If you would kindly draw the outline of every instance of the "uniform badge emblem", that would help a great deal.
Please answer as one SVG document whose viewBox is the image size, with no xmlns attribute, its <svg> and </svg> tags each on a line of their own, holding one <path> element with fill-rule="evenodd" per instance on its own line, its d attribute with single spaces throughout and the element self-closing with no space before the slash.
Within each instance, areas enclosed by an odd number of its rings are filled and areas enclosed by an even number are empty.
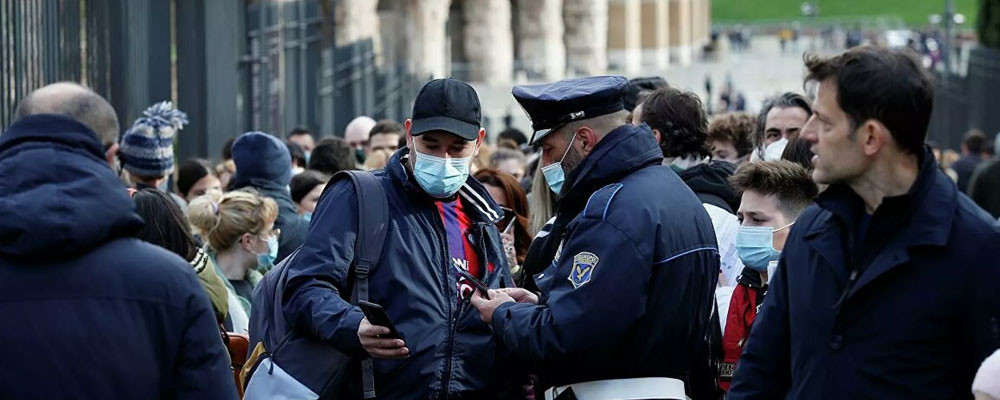
<svg viewBox="0 0 1000 400">
<path fill-rule="evenodd" d="M 578 288 L 589 282 L 593 275 L 594 270 L 599 262 L 599 257 L 590 252 L 582 252 L 575 255 L 573 259 L 573 265 L 568 278 L 574 287 L 574 289 Z"/>
</svg>

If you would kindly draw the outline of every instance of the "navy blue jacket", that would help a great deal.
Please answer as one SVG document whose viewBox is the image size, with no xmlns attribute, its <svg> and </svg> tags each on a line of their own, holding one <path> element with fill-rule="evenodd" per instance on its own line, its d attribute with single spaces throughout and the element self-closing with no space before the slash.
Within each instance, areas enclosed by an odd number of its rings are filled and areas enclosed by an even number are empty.
<svg viewBox="0 0 1000 400">
<path fill-rule="evenodd" d="M 237 396 L 228 360 L 209 301 L 189 263 L 171 252 L 131 237 L 144 224 L 118 178 L 103 159 L 104 149 L 94 133 L 81 124 L 60 116 L 40 115 L 23 118 L 0 137 L 0 314 L 3 318 L 0 340 L 5 367 L 0 375 L 0 398 L 187 399 L 233 399 Z"/>
<path fill-rule="evenodd" d="M 467 298 L 459 302 L 455 269 L 449 255 L 444 227 L 437 206 L 410 177 L 400 160 L 409 150 L 400 149 L 389 161 L 386 169 L 373 172 L 385 189 L 390 211 L 390 222 L 380 261 L 370 277 L 370 301 L 382 305 L 404 339 L 411 354 L 406 360 L 374 360 L 375 388 L 380 399 L 426 399 L 462 396 L 476 398 L 507 398 L 498 389 L 501 373 L 490 326 L 481 321 L 478 313 Z M 360 309 L 345 302 L 340 296 L 348 297 L 346 276 L 353 256 L 357 230 L 356 194 L 350 181 L 343 179 L 327 189 L 314 212 L 308 235 L 301 251 L 289 265 L 285 304 L 286 317 L 296 328 L 323 339 L 339 350 L 356 357 L 368 357 L 359 342 L 357 331 L 363 315 Z M 487 261 L 495 265 L 495 271 L 486 275 L 482 281 L 490 287 L 512 286 L 496 225 L 502 212 L 479 182 L 470 177 L 457 196 L 475 225 L 469 233 L 476 246 L 484 269 Z M 361 377 L 348 376 L 350 389 L 361 390 Z"/>
<path fill-rule="evenodd" d="M 924 153 L 917 181 L 906 196 L 885 199 L 871 220 L 892 207 L 904 207 L 901 222 L 881 227 L 890 233 L 865 236 L 885 244 L 868 253 L 855 232 L 863 231 L 855 224 L 865 204 L 848 186 L 833 185 L 799 217 L 788 238 L 767 295 L 758 314 L 728 394 L 729 400 L 756 399 L 942 399 L 971 398 L 971 382 L 980 363 L 1000 345 L 1000 234 L 988 215 L 958 191 L 954 183 L 938 170 L 930 151 Z M 858 271 L 852 282 L 850 270 Z"/>
<path fill-rule="evenodd" d="M 539 373 L 544 387 L 594 380 L 642 377 L 672 377 L 687 381 L 705 341 L 720 263 L 712 222 L 698 198 L 670 168 L 661 165 L 662 153 L 648 128 L 625 125 L 609 133 L 567 178 L 551 232 L 533 243 L 525 262 L 549 266 L 533 278 L 541 293 L 539 305 L 506 303 L 495 310 L 492 324 L 503 349 L 513 358 L 526 363 Z"/>
</svg>

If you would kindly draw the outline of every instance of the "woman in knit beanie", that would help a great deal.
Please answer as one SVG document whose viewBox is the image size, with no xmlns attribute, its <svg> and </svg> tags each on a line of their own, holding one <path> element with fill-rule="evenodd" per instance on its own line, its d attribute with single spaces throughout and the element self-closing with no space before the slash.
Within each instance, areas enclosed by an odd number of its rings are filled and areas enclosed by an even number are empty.
<svg viewBox="0 0 1000 400">
<path fill-rule="evenodd" d="M 164 101 L 153 105 L 143 112 L 144 116 L 136 120 L 132 126 L 123 136 L 119 153 L 123 168 L 128 174 L 128 180 L 137 188 L 149 187 L 158 188 L 166 181 L 167 176 L 174 171 L 173 139 L 175 135 L 188 121 L 185 113 L 175 109 L 170 101 Z"/>
</svg>

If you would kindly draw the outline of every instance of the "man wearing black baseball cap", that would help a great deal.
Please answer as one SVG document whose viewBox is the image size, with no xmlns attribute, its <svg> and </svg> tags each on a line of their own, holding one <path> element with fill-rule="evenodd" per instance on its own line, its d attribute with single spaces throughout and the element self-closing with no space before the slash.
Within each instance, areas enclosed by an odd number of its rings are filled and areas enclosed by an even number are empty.
<svg viewBox="0 0 1000 400">
<path fill-rule="evenodd" d="M 485 135 L 485 131 L 481 126 L 481 108 L 477 93 L 468 83 L 449 78 L 434 80 L 428 83 L 418 92 L 413 108 L 412 119 L 406 121 L 407 147 L 413 151 L 409 160 L 409 165 L 417 182 L 430 197 L 441 199 L 454 196 L 465 183 L 469 175 L 472 157 L 477 153 Z"/>
<path fill-rule="evenodd" d="M 389 227 L 378 264 L 369 273 L 369 300 L 382 306 L 402 338 L 386 338 L 390 328 L 370 324 L 359 309 L 341 298 L 352 282 L 348 278 L 358 232 L 357 197 L 352 183 L 343 180 L 331 183 L 314 212 L 310 233 L 300 251 L 288 267 L 284 313 L 301 330 L 318 333 L 320 339 L 343 352 L 359 359 L 372 358 L 375 392 L 380 399 L 515 399 L 519 379 L 509 378 L 513 368 L 502 366 L 502 359 L 496 356 L 493 336 L 488 325 L 481 320 L 468 300 L 479 282 L 490 288 L 513 286 L 496 223 L 504 213 L 481 184 L 469 176 L 470 164 L 485 135 L 478 96 L 469 84 L 452 79 L 437 79 L 426 84 L 417 95 L 411 119 L 405 122 L 407 145 L 395 153 L 384 169 L 372 172 L 384 189 L 389 207 Z M 361 398 L 362 381 L 357 372 L 349 370 L 344 391 L 334 398 Z"/>
</svg>

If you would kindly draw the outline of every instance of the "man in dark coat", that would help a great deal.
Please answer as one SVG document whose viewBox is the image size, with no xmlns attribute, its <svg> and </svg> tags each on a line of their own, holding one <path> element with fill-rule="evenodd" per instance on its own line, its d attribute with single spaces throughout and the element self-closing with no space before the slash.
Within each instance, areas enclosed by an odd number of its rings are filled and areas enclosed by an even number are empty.
<svg viewBox="0 0 1000 400">
<path fill-rule="evenodd" d="M 597 380 L 615 380 L 646 377 L 674 378 L 690 385 L 697 360 L 703 360 L 719 267 L 719 258 L 711 220 L 698 199 L 669 167 L 661 165 L 663 156 L 648 127 L 626 125 L 622 102 L 626 81 L 623 77 L 591 77 L 514 88 L 514 95 L 531 116 L 536 133 L 531 143 L 542 145 L 542 172 L 551 189 L 560 194 L 556 218 L 546 235 L 535 240 L 525 260 L 527 271 L 543 270 L 532 278 L 541 292 L 539 297 L 525 290 L 490 291 L 490 298 L 473 297 L 484 321 L 491 322 L 500 349 L 539 373 L 541 389 Z M 619 395 L 633 394 L 634 381 L 621 381 Z"/>
<path fill-rule="evenodd" d="M 235 399 L 237 395 L 228 359 L 209 300 L 187 261 L 170 252 L 133 238 L 144 224 L 116 174 L 108 165 L 118 133 L 114 109 L 101 97 L 75 84 L 58 83 L 37 90 L 20 104 L 16 122 L 0 136 L 0 314 L 4 316 L 0 339 L 4 345 L 2 360 L 8 365 L 0 375 L 0 399 L 32 398 Z"/>
<path fill-rule="evenodd" d="M 808 79 L 820 82 L 813 115 L 802 131 L 802 138 L 813 143 L 814 181 L 831 186 L 799 218 L 793 227 L 735 373 L 728 399 L 967 399 L 976 369 L 1000 344 L 1000 270 L 995 261 L 1000 258 L 1000 234 L 995 224 L 942 174 L 924 143 L 933 97 L 932 83 L 920 63 L 902 51 L 863 47 L 850 50 L 833 58 L 807 58 Z"/>
<path fill-rule="evenodd" d="M 296 205 L 292 201 L 288 186 L 292 176 L 290 154 L 285 144 L 273 136 L 262 132 L 247 132 L 240 136 L 232 145 L 233 160 L 236 166 L 236 171 L 229 183 L 230 190 L 248 187 L 255 189 L 259 194 L 272 198 L 278 205 L 279 214 L 274 226 L 280 232 L 278 257 L 273 263 L 277 264 L 302 244 L 308 229 L 308 222 L 298 214 Z"/>
<path fill-rule="evenodd" d="M 389 209 L 389 227 L 382 249 L 382 256 L 369 277 L 370 301 L 382 306 L 403 339 L 384 338 L 389 328 L 370 324 L 360 309 L 341 298 L 353 287 L 349 273 L 358 236 L 357 194 L 348 179 L 333 183 L 319 201 L 305 244 L 288 266 L 288 282 L 283 306 L 286 318 L 303 331 L 310 332 L 338 350 L 359 359 L 371 357 L 375 392 L 379 399 L 514 399 L 503 376 L 520 372 L 506 367 L 495 353 L 495 343 L 490 327 L 479 319 L 468 298 L 475 287 L 470 277 L 494 288 L 513 286 L 496 223 L 504 213 L 481 184 L 468 174 L 472 157 L 485 138 L 478 96 L 469 84 L 449 78 L 431 81 L 420 90 L 415 101 L 412 120 L 405 121 L 408 146 L 397 151 L 384 169 L 373 173 L 384 188 Z M 362 383 L 357 369 L 348 372 L 340 399 L 361 398 Z"/>
</svg>

